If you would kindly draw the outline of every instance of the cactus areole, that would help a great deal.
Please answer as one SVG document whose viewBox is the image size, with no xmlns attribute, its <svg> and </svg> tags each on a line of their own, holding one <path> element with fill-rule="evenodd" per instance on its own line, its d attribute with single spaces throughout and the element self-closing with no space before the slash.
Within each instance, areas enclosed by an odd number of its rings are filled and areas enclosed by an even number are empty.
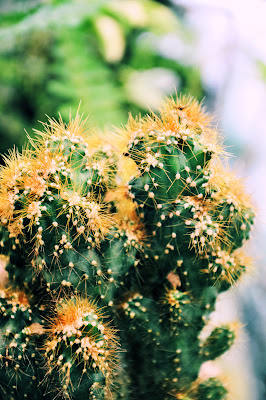
<svg viewBox="0 0 266 400">
<path fill-rule="evenodd" d="M 237 282 L 248 267 L 249 261 L 241 248 L 248 238 L 254 217 L 252 205 L 240 182 L 223 164 L 226 155 L 217 132 L 197 101 L 187 97 L 166 100 L 159 112 L 136 120 L 131 117 L 125 127 L 101 136 L 94 131 L 89 131 L 78 115 L 66 125 L 61 121 L 49 120 L 22 153 L 11 152 L 0 172 L 1 253 L 5 258 L 9 282 L 0 292 L 1 333 L 0 352 L 0 398 L 13 399 L 144 400 L 227 400 L 227 386 L 218 378 L 201 379 L 198 372 L 203 363 L 217 358 L 230 348 L 235 338 L 235 329 L 229 324 L 215 327 L 206 339 L 200 335 L 214 309 L 217 296 Z"/>
</svg>

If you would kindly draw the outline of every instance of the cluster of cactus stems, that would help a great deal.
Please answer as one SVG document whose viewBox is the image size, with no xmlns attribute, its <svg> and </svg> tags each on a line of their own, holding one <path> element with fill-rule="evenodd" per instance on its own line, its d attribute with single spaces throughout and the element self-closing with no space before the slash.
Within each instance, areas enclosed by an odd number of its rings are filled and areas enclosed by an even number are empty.
<svg viewBox="0 0 266 400">
<path fill-rule="evenodd" d="M 247 269 L 250 260 L 240 248 L 248 238 L 254 216 L 252 205 L 239 180 L 222 165 L 226 155 L 217 132 L 197 101 L 187 97 L 166 100 L 158 115 L 153 114 L 136 120 L 130 117 L 126 126 L 103 136 L 88 130 L 78 115 L 66 125 L 61 121 L 50 120 L 20 155 L 15 150 L 7 157 L 0 173 L 1 252 L 6 258 L 6 270 L 10 279 L 0 292 L 0 363 L 0 397 L 12 399 L 149 400 L 223 400 L 227 398 L 227 390 L 219 378 L 200 379 L 199 372 L 202 363 L 217 358 L 230 348 L 236 336 L 234 326 L 229 324 L 215 327 L 206 339 L 202 339 L 201 332 L 210 319 L 218 294 L 229 289 Z"/>
</svg>

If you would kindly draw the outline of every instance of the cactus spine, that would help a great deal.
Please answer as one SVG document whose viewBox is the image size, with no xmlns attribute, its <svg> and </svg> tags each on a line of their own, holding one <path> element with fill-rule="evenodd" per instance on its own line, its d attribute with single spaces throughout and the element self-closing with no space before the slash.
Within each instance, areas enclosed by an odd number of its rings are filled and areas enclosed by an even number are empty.
<svg viewBox="0 0 266 400">
<path fill-rule="evenodd" d="M 1 354 L 3 365 L 0 390 L 10 399 L 31 398 L 93 399 L 198 400 L 213 399 L 223 400 L 227 398 L 226 388 L 216 379 L 201 381 L 198 377 L 200 366 L 206 361 L 216 359 L 234 343 L 235 331 L 228 325 L 216 327 L 205 341 L 200 340 L 200 333 L 208 321 L 218 294 L 230 288 L 248 268 L 248 259 L 240 248 L 248 238 L 255 212 L 238 179 L 223 167 L 222 160 L 225 155 L 219 136 L 199 104 L 194 99 L 184 98 L 166 100 L 159 113 L 135 121 L 131 116 L 126 127 L 101 138 L 93 132 L 88 132 L 78 116 L 67 125 L 50 119 L 36 140 L 21 154 L 11 153 L 1 171 L 0 205 L 2 254 L 6 255 L 10 289 L 1 296 L 2 329 Z M 13 305 L 15 293 L 20 289 L 28 306 Z M 12 382 L 11 390 L 7 383 L 10 378 Z"/>
</svg>

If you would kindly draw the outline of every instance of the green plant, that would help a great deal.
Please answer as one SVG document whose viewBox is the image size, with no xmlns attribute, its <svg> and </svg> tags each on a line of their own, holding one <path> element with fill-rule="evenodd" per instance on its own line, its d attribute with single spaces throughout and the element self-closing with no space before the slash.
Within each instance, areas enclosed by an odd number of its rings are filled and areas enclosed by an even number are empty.
<svg viewBox="0 0 266 400">
<path fill-rule="evenodd" d="M 129 109 L 135 114 L 148 111 L 148 107 L 156 108 L 163 96 L 173 94 L 175 89 L 186 93 L 190 93 L 200 99 L 205 95 L 198 69 L 179 60 L 172 59 L 173 55 L 164 55 L 160 49 L 160 42 L 170 34 L 177 35 L 182 42 L 188 43 L 189 35 L 181 20 L 170 8 L 151 0 L 91 0 L 87 2 L 80 0 L 36 1 L 25 4 L 18 1 L 12 1 L 7 4 L 0 5 L 0 88 L 1 92 L 0 105 L 0 153 L 4 153 L 15 144 L 20 148 L 25 140 L 26 136 L 25 130 L 29 132 L 36 126 L 38 120 L 43 120 L 46 114 L 55 117 L 60 113 L 66 121 L 70 109 L 76 110 L 79 102 L 85 115 L 92 115 L 93 122 L 101 129 L 117 124 L 126 122 Z"/>
<path fill-rule="evenodd" d="M 153 114 L 137 121 L 130 117 L 126 127 L 103 137 L 88 131 L 78 115 L 66 125 L 61 121 L 49 120 L 44 129 L 22 154 L 11 153 L 1 171 L 1 190 L 0 201 L 2 253 L 6 255 L 10 289 L 1 293 L 2 334 L 1 358 L 3 362 L 1 373 L 1 391 L 10 399 L 31 398 L 133 399 L 181 399 L 185 400 L 226 399 L 228 390 L 216 379 L 201 381 L 198 377 L 200 366 L 206 361 L 216 359 L 234 343 L 235 330 L 232 324 L 216 327 L 204 341 L 199 336 L 215 306 L 217 295 L 231 287 L 247 269 L 249 261 L 240 248 L 248 238 L 254 215 L 253 208 L 238 179 L 221 165 L 225 155 L 220 139 L 210 120 L 195 100 L 183 97 L 176 100 L 170 99 L 162 106 L 159 116 Z M 16 301 L 18 289 L 24 302 Z"/>
</svg>

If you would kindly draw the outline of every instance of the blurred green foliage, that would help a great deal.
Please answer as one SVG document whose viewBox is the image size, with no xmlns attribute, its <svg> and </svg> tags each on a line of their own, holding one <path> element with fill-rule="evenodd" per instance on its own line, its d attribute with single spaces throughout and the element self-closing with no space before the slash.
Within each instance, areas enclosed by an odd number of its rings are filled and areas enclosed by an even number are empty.
<svg viewBox="0 0 266 400">
<path fill-rule="evenodd" d="M 64 119 L 68 119 L 70 110 L 75 114 L 80 104 L 80 110 L 85 116 L 90 115 L 92 124 L 102 128 L 126 122 L 130 109 L 134 115 L 149 109 L 156 109 L 163 97 L 180 91 L 190 93 L 200 100 L 204 95 L 198 70 L 194 67 L 182 63 L 171 56 L 165 56 L 158 45 L 161 39 L 173 34 L 178 36 L 182 42 L 188 42 L 191 38 L 183 25 L 182 20 L 170 7 L 151 0 L 71 0 L 38 0 L 16 1 L 0 2 L 0 139 L 0 153 L 4 152 L 15 144 L 20 147 L 25 139 L 25 130 L 32 134 L 32 128 L 39 128 L 38 120 L 46 120 L 45 114 L 57 118 L 59 111 Z"/>
</svg>

